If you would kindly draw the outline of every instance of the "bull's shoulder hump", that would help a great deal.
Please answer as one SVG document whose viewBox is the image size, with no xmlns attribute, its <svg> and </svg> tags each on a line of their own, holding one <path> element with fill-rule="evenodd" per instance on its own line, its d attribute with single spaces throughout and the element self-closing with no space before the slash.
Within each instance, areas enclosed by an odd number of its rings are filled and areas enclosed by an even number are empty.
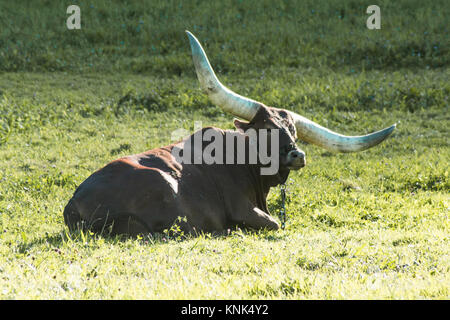
<svg viewBox="0 0 450 320">
<path fill-rule="evenodd" d="M 195 132 L 197 132 L 201 131 L 203 133 L 206 131 L 212 130 L 223 134 L 224 132 L 224 130 L 223 129 L 211 126 L 207 126 L 202 128 Z"/>
<path fill-rule="evenodd" d="M 173 146 L 167 146 L 151 150 L 131 157 L 133 162 L 134 160 L 138 167 L 139 168 L 157 169 L 167 173 L 176 175 L 177 176 L 179 175 L 182 168 L 182 165 L 176 161 L 175 157 L 171 154 Z"/>
<path fill-rule="evenodd" d="M 126 156 L 128 157 L 123 157 L 112 161 L 100 170 L 113 170 L 113 171 L 117 170 L 136 169 L 141 167 L 141 166 L 138 162 L 134 157 L 135 156 Z"/>
</svg>

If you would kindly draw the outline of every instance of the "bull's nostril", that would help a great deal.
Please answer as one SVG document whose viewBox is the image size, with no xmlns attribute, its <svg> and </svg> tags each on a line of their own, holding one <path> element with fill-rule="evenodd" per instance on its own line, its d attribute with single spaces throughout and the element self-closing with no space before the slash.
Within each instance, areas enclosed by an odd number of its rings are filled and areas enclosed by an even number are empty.
<svg viewBox="0 0 450 320">
<path fill-rule="evenodd" d="M 298 156 L 295 152 L 293 155 L 294 158 L 298 157 Z"/>
</svg>

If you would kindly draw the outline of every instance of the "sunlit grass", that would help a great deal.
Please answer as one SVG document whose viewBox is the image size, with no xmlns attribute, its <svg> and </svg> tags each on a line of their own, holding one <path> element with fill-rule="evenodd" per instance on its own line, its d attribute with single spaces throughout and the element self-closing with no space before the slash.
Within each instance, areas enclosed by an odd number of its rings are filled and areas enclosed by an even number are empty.
<svg viewBox="0 0 450 320">
<path fill-rule="evenodd" d="M 312 72 L 297 82 L 293 73 L 280 76 L 269 81 L 269 92 L 258 88 L 259 82 L 253 79 L 226 80 L 233 83 L 233 89 L 270 104 L 280 101 L 279 89 L 290 93 L 276 105 L 292 109 L 331 128 L 347 134 L 365 133 L 401 121 L 395 134 L 383 144 L 361 153 L 333 155 L 314 146 L 301 144 L 307 155 L 308 165 L 300 171 L 291 173 L 287 186 L 287 227 L 283 231 L 249 233 L 231 230 L 228 236 L 203 235 L 199 237 L 164 236 L 125 240 L 81 233 L 69 235 L 63 221 L 62 210 L 77 186 L 95 170 L 119 156 L 139 152 L 170 143 L 170 132 L 181 127 L 193 131 L 194 120 L 223 128 L 232 128 L 232 118 L 210 104 L 200 91 L 193 77 L 169 79 L 125 75 L 105 76 L 72 76 L 64 74 L 3 74 L 0 80 L 3 95 L 0 101 L 1 122 L 0 167 L 0 298 L 143 298 L 186 299 L 201 298 L 364 299 L 449 298 L 449 200 L 448 161 L 450 154 L 448 139 L 448 85 L 441 71 L 424 71 L 418 74 L 384 73 L 388 83 L 379 82 L 377 72 L 357 76 L 334 74 L 323 76 Z M 376 101 L 388 101 L 387 105 L 370 104 L 356 108 L 361 92 L 360 82 L 378 84 L 363 90 L 377 90 Z M 269 206 L 275 216 L 279 209 L 279 191 L 275 187 L 269 195 Z M 408 91 L 413 86 L 417 92 L 415 103 L 407 101 Z"/>
</svg>

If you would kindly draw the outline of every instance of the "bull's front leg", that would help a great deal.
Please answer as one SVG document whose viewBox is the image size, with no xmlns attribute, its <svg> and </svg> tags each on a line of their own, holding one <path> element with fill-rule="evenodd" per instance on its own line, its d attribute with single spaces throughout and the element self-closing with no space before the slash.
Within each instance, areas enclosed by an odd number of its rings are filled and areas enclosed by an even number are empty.
<svg viewBox="0 0 450 320">
<path fill-rule="evenodd" d="M 267 213 L 256 207 L 255 207 L 247 213 L 243 215 L 242 220 L 242 226 L 247 227 L 254 229 L 258 229 L 257 230 L 266 228 L 270 230 L 279 230 L 279 225 L 275 219 Z"/>
</svg>

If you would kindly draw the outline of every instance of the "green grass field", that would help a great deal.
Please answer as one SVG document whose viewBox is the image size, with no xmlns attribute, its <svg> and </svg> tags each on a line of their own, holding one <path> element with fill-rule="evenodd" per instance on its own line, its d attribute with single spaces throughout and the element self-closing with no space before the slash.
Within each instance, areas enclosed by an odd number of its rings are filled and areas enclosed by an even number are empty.
<svg viewBox="0 0 450 320">
<path fill-rule="evenodd" d="M 24 4 L 18 1 L 0 3 L 0 299 L 446 299 L 450 298 L 449 215 L 450 211 L 449 182 L 449 45 L 447 19 L 450 7 L 443 1 L 378 1 L 382 14 L 382 30 L 369 30 L 365 27 L 367 4 L 359 1 L 285 1 L 274 4 L 269 1 L 221 1 L 200 3 L 196 1 L 154 3 L 107 1 L 41 1 Z M 253 232 L 237 230 L 224 237 L 207 234 L 194 238 L 181 235 L 121 239 L 81 233 L 69 234 L 61 212 L 78 185 L 93 172 L 115 158 L 169 144 L 172 130 L 183 128 L 193 131 L 194 121 L 202 121 L 203 125 L 232 129 L 232 117 L 211 104 L 199 88 L 184 29 L 192 31 L 202 43 L 221 81 L 237 92 L 272 106 L 292 110 L 342 134 L 364 134 L 400 122 L 393 136 L 374 149 L 352 154 L 331 154 L 315 146 L 299 143 L 307 157 L 307 167 L 291 174 L 287 184 L 287 224 L 285 230 Z M 82 29 L 70 31 L 65 28 L 66 9 L 71 3 L 80 4 Z M 272 189 L 268 202 L 274 216 L 280 209 L 279 188 Z"/>
</svg>

